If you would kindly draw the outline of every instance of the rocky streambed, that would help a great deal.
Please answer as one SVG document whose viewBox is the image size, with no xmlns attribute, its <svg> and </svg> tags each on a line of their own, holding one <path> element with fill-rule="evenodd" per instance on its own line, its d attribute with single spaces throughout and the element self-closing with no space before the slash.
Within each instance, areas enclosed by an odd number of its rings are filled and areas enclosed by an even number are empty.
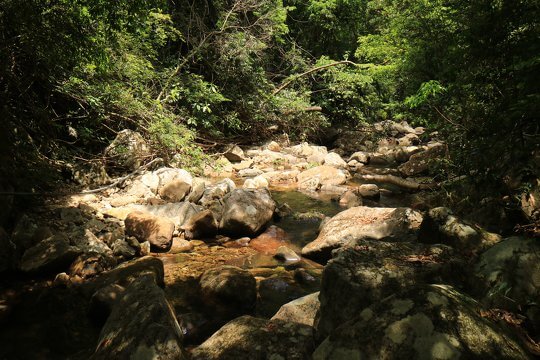
<svg viewBox="0 0 540 360">
<path fill-rule="evenodd" d="M 385 359 L 530 358 L 539 353 L 535 341 L 540 333 L 540 245 L 535 239 L 505 238 L 452 214 L 451 210 L 430 201 L 429 191 L 436 186 L 427 176 L 434 162 L 446 156 L 446 145 L 420 128 L 413 129 L 405 123 L 386 122 L 374 125 L 370 137 L 346 133 L 333 150 L 305 143 L 292 145 L 282 139 L 249 149 L 231 146 L 201 178 L 173 166 L 157 166 L 130 178 L 120 185 L 95 194 L 80 194 L 53 199 L 23 216 L 10 234 L 0 230 L 2 285 L 0 296 L 0 358 L 13 359 L 41 358 L 234 359 Z M 117 146 L 130 150 L 129 132 L 108 148 L 109 153 Z M 127 152 L 121 159 L 126 167 L 136 163 Z"/>
</svg>

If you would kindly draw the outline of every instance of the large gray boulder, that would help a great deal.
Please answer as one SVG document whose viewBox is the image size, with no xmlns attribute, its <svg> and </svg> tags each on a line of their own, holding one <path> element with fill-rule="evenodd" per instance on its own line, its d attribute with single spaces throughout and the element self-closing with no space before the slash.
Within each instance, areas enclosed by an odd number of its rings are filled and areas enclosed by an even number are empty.
<svg viewBox="0 0 540 360">
<path fill-rule="evenodd" d="M 457 282 L 461 280 L 461 262 L 456 259 L 451 248 L 443 245 L 433 246 L 411 243 L 392 243 L 377 241 L 364 241 L 360 246 L 338 250 L 336 256 L 328 263 L 323 272 L 320 297 L 321 305 L 317 328 L 319 338 L 323 338 L 330 334 L 332 330 L 371 304 L 411 286 L 422 283 L 445 282 L 450 279 Z"/>
<path fill-rule="evenodd" d="M 302 255 L 316 259 L 324 262 L 331 258 L 331 250 L 346 246 L 353 246 L 359 244 L 364 240 L 397 241 L 415 241 L 422 221 L 421 214 L 409 208 L 375 208 L 363 206 L 351 208 L 340 213 L 325 222 L 317 238 L 302 249 Z"/>
<path fill-rule="evenodd" d="M 453 215 L 450 209 L 443 207 L 430 209 L 421 224 L 418 241 L 426 243 L 440 243 L 449 245 L 462 250 L 475 252 L 486 249 L 501 240 L 499 235 L 490 234 L 464 222 L 464 221 Z"/>
<path fill-rule="evenodd" d="M 438 359 L 530 359 L 517 341 L 502 328 L 488 319 L 481 316 L 482 309 L 476 301 L 448 285 L 425 285 L 413 288 L 406 292 L 389 296 L 376 302 L 368 308 L 360 309 L 323 341 L 313 354 L 313 360 L 334 359 L 423 359 L 429 360 Z"/>
<path fill-rule="evenodd" d="M 42 241 L 25 251 L 19 265 L 20 270 L 27 272 L 49 272 L 65 270 L 78 255 L 81 254 L 81 250 L 77 247 L 71 245 L 67 236 L 61 234 L 57 234 Z"/>
<path fill-rule="evenodd" d="M 336 168 L 340 168 L 344 169 L 347 168 L 347 164 L 342 158 L 339 154 L 332 152 L 327 154 L 326 154 L 324 158 L 324 165 L 331 166 Z"/>
<path fill-rule="evenodd" d="M 182 334 L 171 307 L 167 301 L 164 292 L 156 284 L 153 276 L 145 275 L 134 281 L 125 291 L 122 297 L 114 306 L 110 315 L 101 331 L 97 348 L 91 359 L 158 359 L 162 360 L 169 359 L 186 359 L 182 344 Z"/>
<path fill-rule="evenodd" d="M 276 205 L 267 189 L 235 189 L 224 198 L 223 210 L 220 225 L 222 232 L 228 235 L 237 237 L 248 236 L 253 236 L 262 231 L 272 218 Z"/>
<path fill-rule="evenodd" d="M 314 347 L 311 327 L 293 322 L 287 322 L 280 320 L 270 320 L 246 316 L 242 316 L 228 323 L 192 352 L 192 360 L 207 360 L 270 359 L 274 360 L 281 359 L 298 360 L 309 359 Z"/>
<path fill-rule="evenodd" d="M 483 301 L 488 307 L 507 309 L 514 312 L 523 312 L 529 319 L 536 330 L 540 332 L 540 306 L 537 301 L 540 297 L 540 240 L 532 238 L 510 237 L 493 246 L 481 255 L 474 269 L 474 275 L 471 279 L 471 288 Z"/>
</svg>

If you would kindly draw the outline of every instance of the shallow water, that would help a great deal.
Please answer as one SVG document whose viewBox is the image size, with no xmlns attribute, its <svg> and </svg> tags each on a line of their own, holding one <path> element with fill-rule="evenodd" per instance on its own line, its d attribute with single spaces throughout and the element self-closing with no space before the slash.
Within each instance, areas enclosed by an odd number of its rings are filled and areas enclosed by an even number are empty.
<svg viewBox="0 0 540 360">
<path fill-rule="evenodd" d="M 319 213 L 326 216 L 333 216 L 345 209 L 334 201 L 318 199 L 309 196 L 301 192 L 292 190 L 290 191 L 272 191 L 272 196 L 279 205 L 286 203 L 293 209 L 293 216 L 288 216 L 273 223 L 283 229 L 288 235 L 290 242 L 300 248 L 317 237 L 319 226 L 322 219 L 315 217 L 300 219 L 294 215 L 300 213 Z"/>
</svg>

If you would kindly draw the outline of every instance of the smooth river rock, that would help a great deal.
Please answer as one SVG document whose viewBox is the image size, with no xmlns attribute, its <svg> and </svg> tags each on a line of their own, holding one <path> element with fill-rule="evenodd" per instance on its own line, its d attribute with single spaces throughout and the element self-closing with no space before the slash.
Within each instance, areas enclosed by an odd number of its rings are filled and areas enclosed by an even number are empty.
<svg viewBox="0 0 540 360">
<path fill-rule="evenodd" d="M 331 258 L 331 250 L 345 246 L 353 246 L 359 244 L 364 240 L 375 240 L 396 242 L 403 241 L 415 241 L 422 221 L 422 214 L 409 208 L 375 208 L 363 206 L 351 208 L 340 213 L 325 222 L 318 237 L 302 249 L 302 255 L 324 262 Z"/>
</svg>

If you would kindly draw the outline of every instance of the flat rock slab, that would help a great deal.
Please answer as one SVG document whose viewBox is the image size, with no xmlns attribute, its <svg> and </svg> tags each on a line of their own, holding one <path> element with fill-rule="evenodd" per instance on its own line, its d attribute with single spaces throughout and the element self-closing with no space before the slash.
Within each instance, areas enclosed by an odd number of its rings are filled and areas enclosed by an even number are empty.
<svg viewBox="0 0 540 360">
<path fill-rule="evenodd" d="M 354 246 L 364 240 L 396 241 L 415 241 L 422 221 L 422 214 L 409 208 L 375 208 L 363 206 L 348 209 L 338 214 L 325 223 L 318 237 L 302 249 L 302 255 L 324 262 L 330 259 L 332 250 L 346 246 Z"/>
<path fill-rule="evenodd" d="M 292 360 L 309 358 L 313 349 L 313 343 L 312 328 L 305 325 L 279 320 L 270 320 L 246 316 L 242 316 L 228 323 L 192 352 L 192 360 L 219 360 L 258 359 L 285 359 Z"/>
<path fill-rule="evenodd" d="M 313 360 L 334 359 L 427 359 L 530 359 L 516 340 L 496 324 L 480 315 L 481 308 L 475 300 L 446 285 L 425 285 L 413 288 L 406 292 L 391 296 L 375 303 L 371 306 L 359 311 L 349 320 L 332 332 L 313 353 Z"/>
<path fill-rule="evenodd" d="M 186 359 L 182 345 L 182 335 L 174 314 L 165 297 L 163 290 L 158 287 L 153 277 L 146 275 L 135 280 L 126 290 L 123 296 L 115 305 L 101 332 L 97 348 L 91 359 L 120 359 L 124 358 L 137 359 Z"/>
</svg>

